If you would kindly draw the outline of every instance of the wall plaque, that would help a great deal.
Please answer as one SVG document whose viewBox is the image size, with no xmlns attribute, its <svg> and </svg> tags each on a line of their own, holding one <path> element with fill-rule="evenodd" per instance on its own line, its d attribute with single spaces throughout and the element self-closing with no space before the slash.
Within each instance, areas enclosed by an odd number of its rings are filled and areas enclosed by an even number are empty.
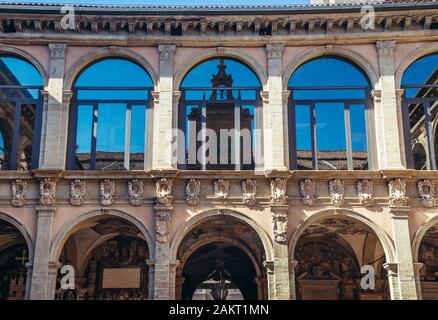
<svg viewBox="0 0 438 320">
<path fill-rule="evenodd" d="M 107 289 L 126 289 L 131 288 L 133 289 L 140 288 L 141 276 L 141 268 L 107 268 L 103 270 L 103 275 L 102 288 Z"/>
</svg>

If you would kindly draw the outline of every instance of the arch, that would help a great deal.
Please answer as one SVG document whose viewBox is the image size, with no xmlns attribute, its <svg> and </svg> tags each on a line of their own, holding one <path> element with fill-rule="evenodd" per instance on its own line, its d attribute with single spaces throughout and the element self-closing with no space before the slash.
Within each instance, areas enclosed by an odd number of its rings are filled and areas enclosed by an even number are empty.
<svg viewBox="0 0 438 320">
<path fill-rule="evenodd" d="M 418 262 L 418 257 L 420 245 L 424 236 L 431 227 L 437 224 L 438 224 L 438 216 L 434 216 L 421 225 L 419 229 L 416 232 L 413 239 L 412 244 L 412 248 L 413 260 L 414 262 Z"/>
<path fill-rule="evenodd" d="M 148 246 L 150 256 L 154 258 L 154 252 L 155 248 L 153 244 L 152 238 L 149 232 L 142 222 L 133 216 L 123 211 L 114 209 L 101 209 L 99 210 L 95 210 L 81 214 L 70 221 L 64 224 L 57 233 L 52 243 L 49 256 L 51 261 L 58 261 L 60 255 L 62 251 L 63 247 L 65 243 L 72 234 L 79 229 L 80 223 L 88 220 L 95 217 L 108 215 L 118 217 L 123 219 L 131 223 L 138 228 L 140 232 L 144 235 L 146 242 Z"/>
<path fill-rule="evenodd" d="M 262 276 L 262 271 L 259 265 L 256 260 L 256 258 L 252 252 L 242 243 L 238 239 L 234 239 L 227 237 L 221 236 L 219 239 L 219 237 L 211 239 L 205 239 L 199 240 L 192 244 L 191 249 L 183 253 L 183 258 L 177 269 L 177 275 L 181 276 L 182 274 L 184 265 L 191 256 L 194 253 L 203 246 L 207 244 L 216 242 L 221 241 L 221 242 L 235 246 L 244 252 L 248 257 L 252 263 L 256 272 L 258 276 Z"/>
<path fill-rule="evenodd" d="M 395 75 L 396 88 L 399 89 L 401 88 L 401 83 L 403 76 L 405 72 L 409 67 L 410 65 L 419 59 L 431 54 L 436 53 L 438 52 L 438 44 L 434 43 L 426 46 L 423 46 L 410 52 L 401 63 L 398 68 Z"/>
<path fill-rule="evenodd" d="M 358 221 L 363 223 L 373 230 L 376 234 L 382 246 L 385 253 L 386 259 L 388 263 L 395 261 L 395 256 L 393 243 L 390 238 L 389 235 L 376 224 L 361 214 L 351 210 L 343 209 L 326 209 L 313 214 L 302 222 L 297 227 L 294 231 L 289 241 L 289 256 L 291 260 L 294 260 L 295 254 L 295 249 L 298 241 L 301 236 L 306 229 L 312 224 L 329 217 L 337 216 L 341 216 L 352 218 Z"/>
<path fill-rule="evenodd" d="M 224 215 L 228 216 L 233 217 L 245 223 L 252 228 L 258 235 L 263 245 L 265 252 L 267 261 L 271 261 L 274 259 L 272 242 L 266 231 L 253 220 L 244 214 L 237 211 L 226 209 L 214 209 L 205 211 L 196 215 L 192 218 L 184 223 L 184 228 L 179 228 L 172 240 L 170 247 L 169 259 L 173 260 L 177 260 L 177 253 L 180 246 L 186 235 L 197 226 L 207 219 L 212 217 Z"/>
<path fill-rule="evenodd" d="M 27 231 L 23 225 L 18 221 L 12 217 L 4 213 L 0 212 L 0 219 L 9 223 L 19 230 L 26 242 L 27 248 L 28 246 L 29 256 L 29 261 L 33 261 L 34 251 L 34 247 L 32 239 Z"/>
<path fill-rule="evenodd" d="M 237 60 L 246 64 L 257 76 L 260 82 L 263 89 L 266 90 L 267 82 L 268 78 L 266 73 L 262 66 L 253 58 L 249 55 L 245 53 L 235 49 L 229 48 L 210 48 L 196 53 L 183 63 L 181 68 L 175 73 L 174 78 L 174 87 L 177 91 L 179 89 L 185 76 L 188 74 L 191 69 L 201 62 L 205 61 L 212 58 L 225 57 L 233 58 Z"/>
<path fill-rule="evenodd" d="M 124 58 L 129 60 L 135 63 L 144 68 L 151 78 L 155 88 L 157 87 L 158 83 L 158 76 L 156 72 L 145 58 L 138 54 L 134 52 L 127 49 L 118 47 L 111 46 L 96 50 L 86 54 L 73 64 L 67 72 L 65 77 L 64 84 L 64 88 L 69 90 L 72 88 L 77 77 L 86 67 L 95 62 L 104 58 L 116 57 L 120 58 Z"/>
<path fill-rule="evenodd" d="M 38 60 L 30 54 L 25 51 L 22 50 L 14 47 L 1 45 L 0 50 L 0 55 L 11 55 L 25 60 L 36 68 L 40 75 L 44 83 L 45 88 L 48 84 L 48 76 L 46 70 Z"/>
<path fill-rule="evenodd" d="M 287 65 L 283 74 L 283 90 L 287 90 L 288 86 L 289 80 L 293 74 L 300 66 L 309 61 L 316 58 L 325 56 L 329 56 L 342 57 L 355 64 L 361 69 L 367 77 L 369 82 L 373 89 L 375 89 L 379 82 L 379 77 L 376 71 L 368 61 L 360 54 L 348 49 L 342 47 L 329 45 L 309 49 L 305 51 L 297 56 Z"/>
</svg>

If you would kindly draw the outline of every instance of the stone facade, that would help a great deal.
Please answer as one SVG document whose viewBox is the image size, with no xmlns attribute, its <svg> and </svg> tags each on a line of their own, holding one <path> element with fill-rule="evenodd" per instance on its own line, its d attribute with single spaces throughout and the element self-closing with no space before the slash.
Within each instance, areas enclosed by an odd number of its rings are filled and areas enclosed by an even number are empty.
<svg viewBox="0 0 438 320">
<path fill-rule="evenodd" d="M 39 168 L 31 172 L 1 171 L 0 176 L 0 217 L 18 228 L 29 246 L 28 276 L 26 297 L 33 299 L 55 299 L 60 258 L 69 237 L 83 228 L 95 227 L 101 217 L 123 220 L 134 226 L 147 245 L 148 299 L 174 299 L 183 297 L 185 263 L 191 258 L 181 248 L 191 252 L 210 241 L 219 242 L 212 226 L 204 223 L 225 219 L 224 236 L 234 234 L 235 242 L 253 253 L 254 275 L 258 299 L 295 299 L 303 294 L 312 279 L 329 288 L 340 281 L 337 276 L 319 279 L 318 268 L 305 272 L 303 249 L 316 233 L 317 226 L 333 233 L 346 234 L 360 264 L 373 263 L 384 271 L 379 278 L 388 283 L 390 299 L 421 299 L 419 248 L 423 237 L 438 221 L 438 211 L 434 202 L 434 187 L 423 190 L 423 185 L 430 186 L 438 179 L 437 171 L 417 171 L 406 168 L 399 95 L 401 74 L 418 57 L 438 51 L 438 32 L 433 28 L 438 12 L 435 7 L 425 5 L 401 11 L 391 3 L 376 5 L 376 28 L 372 33 L 359 29 L 360 7 L 353 6 L 341 13 L 334 7 L 306 8 L 304 14 L 297 13 L 293 7 L 271 13 L 267 9 L 229 8 L 216 15 L 187 8 L 187 15 L 144 8 L 137 14 L 107 14 L 117 8 L 100 9 L 98 20 L 90 6 L 77 13 L 75 30 L 62 30 L 58 22 L 62 17 L 57 6 L 47 6 L 50 13 L 26 12 L 18 4 L 15 13 L 8 13 L 12 5 L 0 5 L 0 18 L 14 26 L 14 33 L 0 31 L 0 53 L 21 56 L 35 65 L 45 80 L 45 91 Z M 219 56 L 240 60 L 253 69 L 262 85 L 264 164 L 255 171 L 195 171 L 177 170 L 171 149 L 164 147 L 172 142 L 182 79 L 189 70 L 203 60 Z M 288 81 L 292 73 L 305 61 L 325 55 L 336 56 L 351 60 L 364 70 L 373 87 L 373 107 L 371 133 L 373 163 L 368 171 L 289 171 L 288 112 Z M 146 69 L 154 82 L 154 111 L 148 152 L 151 156 L 145 171 L 65 171 L 68 128 L 68 117 L 73 81 L 88 63 L 105 57 L 129 58 Z M 89 254 L 92 244 L 77 253 L 77 264 L 86 265 L 78 256 Z M 372 253 L 362 249 L 367 242 L 380 243 Z M 86 267 L 82 266 L 77 271 L 77 284 L 84 280 Z M 372 233 L 375 240 L 364 240 L 363 232 Z M 381 253 L 385 261 L 374 262 L 375 255 Z M 433 296 L 433 285 L 427 283 L 428 292 Z M 194 230 L 204 230 L 206 234 L 199 233 L 195 238 Z M 348 297 L 348 286 L 344 285 L 344 297 Z M 260 29 L 269 30 L 269 34 L 261 34 Z M 364 299 L 368 296 L 363 292 L 358 295 Z"/>
</svg>

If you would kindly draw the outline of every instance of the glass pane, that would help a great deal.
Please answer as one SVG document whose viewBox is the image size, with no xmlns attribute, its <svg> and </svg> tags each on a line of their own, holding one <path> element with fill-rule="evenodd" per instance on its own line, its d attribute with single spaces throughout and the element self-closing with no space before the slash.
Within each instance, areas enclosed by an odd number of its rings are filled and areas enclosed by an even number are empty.
<svg viewBox="0 0 438 320">
<path fill-rule="evenodd" d="M 429 169 L 427 161 L 427 150 L 428 146 L 426 133 L 425 120 L 425 110 L 423 104 L 412 104 L 408 106 L 409 110 L 409 119 L 411 134 L 412 138 L 411 143 L 413 154 L 414 168 L 418 170 L 424 170 Z"/>
<path fill-rule="evenodd" d="M 25 171 L 32 169 L 32 153 L 34 145 L 34 133 L 36 114 L 36 104 L 21 104 L 21 113 L 20 122 L 18 150 L 17 165 L 17 169 Z"/>
<path fill-rule="evenodd" d="M 345 130 L 344 107 L 344 103 L 315 103 L 316 123 L 316 131 L 317 159 L 318 169 L 323 170 L 347 170 L 347 160 L 346 143 Z"/>
<path fill-rule="evenodd" d="M 12 148 L 13 134 L 15 111 L 16 104 L 12 102 L 0 102 L 0 170 L 8 170 L 10 167 L 10 163 Z"/>
<path fill-rule="evenodd" d="M 106 89 L 104 90 L 78 90 L 78 99 L 81 100 L 141 100 L 145 101 L 148 100 L 148 90 L 116 90 Z"/>
<path fill-rule="evenodd" d="M 310 106 L 306 105 L 296 105 L 295 108 L 296 134 L 297 163 L 298 169 L 307 170 L 312 170 L 312 147 L 311 132 L 310 117 L 311 115 Z"/>
<path fill-rule="evenodd" d="M 334 90 L 330 89 L 314 90 L 307 90 L 293 89 L 293 95 L 295 100 L 314 100 L 316 97 L 318 100 L 343 99 L 349 99 L 353 100 L 356 99 L 361 100 L 365 98 L 366 94 L 366 89 L 342 89 Z"/>
<path fill-rule="evenodd" d="M 130 159 L 130 170 L 144 170 L 145 152 L 145 146 L 146 124 L 146 105 L 133 105 L 131 113 L 131 120 Z"/>
<path fill-rule="evenodd" d="M 353 157 L 353 170 L 367 170 L 368 168 L 367 136 L 366 133 L 365 106 L 366 105 L 350 105 L 350 116 L 351 138 Z"/>
<path fill-rule="evenodd" d="M 126 105 L 124 104 L 100 103 L 98 107 L 97 143 L 96 152 L 96 170 L 124 170 L 125 139 L 126 111 Z"/>
<path fill-rule="evenodd" d="M 83 169 L 87 170 L 90 169 L 91 146 L 92 138 L 93 106 L 89 105 L 79 105 L 78 108 L 77 133 L 76 138 L 76 150 L 75 169 Z"/>
</svg>

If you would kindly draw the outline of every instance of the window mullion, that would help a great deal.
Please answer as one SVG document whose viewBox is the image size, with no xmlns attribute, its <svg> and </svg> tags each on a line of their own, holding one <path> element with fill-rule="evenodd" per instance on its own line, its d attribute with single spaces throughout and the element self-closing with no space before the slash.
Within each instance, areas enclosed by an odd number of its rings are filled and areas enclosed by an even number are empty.
<svg viewBox="0 0 438 320">
<path fill-rule="evenodd" d="M 352 148 L 351 133 L 350 112 L 350 106 L 348 103 L 344 104 L 344 112 L 345 132 L 346 139 L 347 157 L 347 168 L 348 170 L 352 170 L 354 169 L 353 164 L 353 153 Z"/>
<path fill-rule="evenodd" d="M 130 166 L 130 158 L 131 138 L 131 124 L 132 104 L 130 103 L 126 105 L 125 114 L 125 136 L 124 157 L 124 166 L 126 170 L 129 170 Z"/>
<path fill-rule="evenodd" d="M 432 127 L 431 118 L 430 101 L 426 100 L 423 106 L 424 106 L 425 118 L 425 125 L 428 144 L 429 157 L 430 161 L 429 165 L 431 170 L 435 170 L 437 169 L 436 164 L 435 154 L 435 150 Z"/>
<path fill-rule="evenodd" d="M 97 135 L 98 131 L 97 127 L 98 121 L 98 104 L 96 103 L 94 104 L 93 105 L 92 126 L 91 148 L 90 167 L 91 171 L 96 169 L 96 157 L 97 139 Z"/>
<path fill-rule="evenodd" d="M 317 137 L 316 128 L 316 117 L 315 104 L 311 102 L 310 107 L 310 121 L 311 133 L 312 153 L 312 167 L 314 170 L 318 170 L 317 155 L 317 146 L 316 135 Z"/>
</svg>

